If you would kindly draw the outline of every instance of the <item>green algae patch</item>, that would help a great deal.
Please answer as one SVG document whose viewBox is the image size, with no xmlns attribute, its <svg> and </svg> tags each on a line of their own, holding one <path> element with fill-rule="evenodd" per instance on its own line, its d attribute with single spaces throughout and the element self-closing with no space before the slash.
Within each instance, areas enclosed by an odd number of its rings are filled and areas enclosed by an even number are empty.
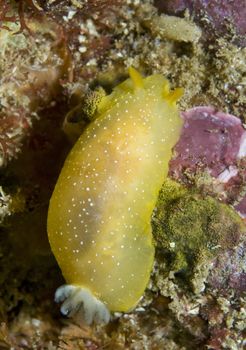
<svg viewBox="0 0 246 350">
<path fill-rule="evenodd" d="M 169 179 L 164 183 L 160 192 L 156 210 L 154 214 L 152 222 L 154 238 L 161 256 L 166 260 L 165 265 L 168 272 L 172 271 L 185 273 L 186 277 L 191 277 L 194 270 L 197 266 L 210 261 L 220 252 L 232 249 L 239 243 L 245 229 L 245 225 L 237 213 L 230 207 L 209 196 L 204 196 L 196 191 L 187 189 Z"/>
</svg>

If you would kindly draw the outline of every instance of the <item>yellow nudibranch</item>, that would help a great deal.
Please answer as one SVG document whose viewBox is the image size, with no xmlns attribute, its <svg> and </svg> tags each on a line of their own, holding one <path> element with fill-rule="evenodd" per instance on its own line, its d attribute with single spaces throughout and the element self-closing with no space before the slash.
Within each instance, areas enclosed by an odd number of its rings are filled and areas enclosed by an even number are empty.
<svg viewBox="0 0 246 350">
<path fill-rule="evenodd" d="M 154 260 L 154 249 L 151 226 L 151 216 L 157 200 L 159 191 L 167 175 L 172 148 L 178 140 L 182 123 L 176 104 L 182 93 L 180 87 L 170 92 L 169 83 L 162 75 L 157 74 L 144 78 L 133 68 L 129 68 L 129 78 L 114 88 L 110 95 L 102 97 L 93 120 L 79 138 L 66 160 L 51 198 L 48 215 L 48 234 L 51 247 L 67 283 L 56 291 L 55 301 L 62 302 L 61 312 L 70 316 L 80 313 L 88 324 L 95 322 L 109 322 L 110 311 L 126 312 L 134 308 L 143 294 L 148 283 Z"/>
</svg>

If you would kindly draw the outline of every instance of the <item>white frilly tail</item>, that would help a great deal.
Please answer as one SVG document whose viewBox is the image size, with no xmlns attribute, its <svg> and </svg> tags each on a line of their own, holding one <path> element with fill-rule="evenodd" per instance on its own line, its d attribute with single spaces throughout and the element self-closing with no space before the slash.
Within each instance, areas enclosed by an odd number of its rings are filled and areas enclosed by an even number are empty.
<svg viewBox="0 0 246 350">
<path fill-rule="evenodd" d="M 60 309 L 62 314 L 75 319 L 80 322 L 84 321 L 85 323 L 89 325 L 93 323 L 101 324 L 102 323 L 107 324 L 110 319 L 110 313 L 108 309 L 105 304 L 96 298 L 88 289 L 81 287 L 73 285 L 63 285 L 57 289 L 55 295 L 55 301 L 58 303 L 63 302 Z"/>
</svg>

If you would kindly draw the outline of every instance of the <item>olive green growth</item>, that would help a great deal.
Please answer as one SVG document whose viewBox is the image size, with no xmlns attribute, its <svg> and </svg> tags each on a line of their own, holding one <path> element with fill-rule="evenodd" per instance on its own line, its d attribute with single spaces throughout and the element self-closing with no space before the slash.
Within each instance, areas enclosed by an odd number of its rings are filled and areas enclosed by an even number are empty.
<svg viewBox="0 0 246 350">
<path fill-rule="evenodd" d="M 221 251 L 231 249 L 237 245 L 245 230 L 245 226 L 242 220 L 236 212 L 229 206 L 221 203 L 212 197 L 206 196 L 206 197 L 194 190 L 189 190 L 169 179 L 165 181 L 160 192 L 156 210 L 154 214 L 152 222 L 154 238 L 157 244 L 157 251 L 161 252 L 161 256 L 166 260 L 165 263 L 167 271 L 184 272 L 190 276 L 193 270 L 199 265 L 209 261 Z"/>
</svg>

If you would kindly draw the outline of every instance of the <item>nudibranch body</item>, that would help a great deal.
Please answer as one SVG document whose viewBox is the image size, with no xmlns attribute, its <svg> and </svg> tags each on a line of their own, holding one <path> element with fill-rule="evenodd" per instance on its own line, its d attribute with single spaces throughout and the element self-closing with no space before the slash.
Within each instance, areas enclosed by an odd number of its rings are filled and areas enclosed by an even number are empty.
<svg viewBox="0 0 246 350">
<path fill-rule="evenodd" d="M 57 301 L 63 301 L 62 312 L 71 315 L 80 311 L 87 322 L 109 320 L 109 311 L 128 311 L 136 305 L 143 293 L 149 280 L 154 258 L 154 247 L 152 239 L 151 216 L 162 184 L 167 174 L 171 151 L 178 139 L 182 125 L 175 102 L 182 93 L 180 88 L 170 92 L 168 81 L 162 76 L 158 74 L 143 78 L 135 69 L 130 68 L 130 78 L 116 87 L 110 95 L 103 97 L 99 104 L 94 119 L 81 136 L 68 156 L 60 175 L 50 202 L 48 217 L 48 233 L 51 247 L 68 285 L 58 288 L 56 295 Z"/>
</svg>

